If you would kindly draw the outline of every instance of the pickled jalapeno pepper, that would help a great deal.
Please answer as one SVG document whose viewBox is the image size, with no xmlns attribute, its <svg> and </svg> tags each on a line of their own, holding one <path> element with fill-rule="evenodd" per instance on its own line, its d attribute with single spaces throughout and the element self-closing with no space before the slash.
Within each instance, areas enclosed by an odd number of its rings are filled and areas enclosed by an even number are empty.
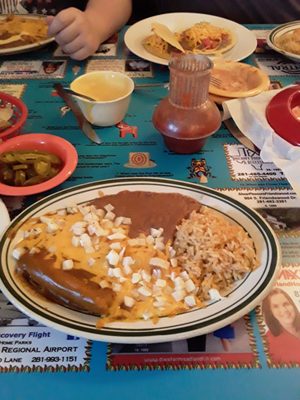
<svg viewBox="0 0 300 400">
<path fill-rule="evenodd" d="M 15 151 L 11 151 L 0 154 L 0 181 L 5 184 L 13 186 L 26 186 L 38 184 L 51 178 L 58 174 L 62 167 L 62 162 L 59 157 L 51 153 L 34 150 L 17 150 Z"/>
</svg>

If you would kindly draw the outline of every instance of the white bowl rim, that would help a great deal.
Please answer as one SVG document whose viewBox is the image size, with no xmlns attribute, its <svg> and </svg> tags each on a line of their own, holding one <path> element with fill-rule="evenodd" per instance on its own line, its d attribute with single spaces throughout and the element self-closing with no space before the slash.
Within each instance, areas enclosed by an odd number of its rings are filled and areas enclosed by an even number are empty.
<svg viewBox="0 0 300 400">
<path fill-rule="evenodd" d="M 106 100 L 102 101 L 94 100 L 89 100 L 82 97 L 74 95 L 76 98 L 83 102 L 93 104 L 103 104 L 114 103 L 121 100 L 126 98 L 131 95 L 134 89 L 135 85 L 133 79 L 124 73 L 119 71 L 107 70 L 104 70 L 100 71 L 91 71 L 81 75 L 73 80 L 70 84 L 70 89 L 73 82 L 81 80 L 82 79 L 88 75 L 104 75 L 108 74 L 112 75 L 117 75 L 123 77 L 128 80 L 130 84 L 130 88 L 126 94 L 122 96 L 112 100 Z"/>
<path fill-rule="evenodd" d="M 274 39 L 276 36 L 280 36 L 292 30 L 296 29 L 296 27 L 300 28 L 300 20 L 295 20 L 278 26 L 271 30 L 268 35 L 267 40 L 267 44 L 274 50 L 282 54 L 295 59 L 300 60 L 300 55 L 295 53 L 292 53 L 280 48 L 274 43 Z"/>
</svg>

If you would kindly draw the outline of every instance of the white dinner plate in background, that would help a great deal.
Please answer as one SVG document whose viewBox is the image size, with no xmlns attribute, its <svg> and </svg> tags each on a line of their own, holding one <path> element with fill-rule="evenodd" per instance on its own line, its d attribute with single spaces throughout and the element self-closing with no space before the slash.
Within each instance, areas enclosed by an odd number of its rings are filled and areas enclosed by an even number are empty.
<svg viewBox="0 0 300 400">
<path fill-rule="evenodd" d="M 295 54 L 297 53 L 290 52 L 279 47 L 276 43 L 278 39 L 284 35 L 297 29 L 300 29 L 300 20 L 297 21 L 289 22 L 285 24 L 280 25 L 273 29 L 269 34 L 267 38 L 267 43 L 270 48 L 277 52 L 294 61 L 299 63 L 300 61 L 300 54 Z"/>
<path fill-rule="evenodd" d="M 235 36 L 237 41 L 233 48 L 222 54 L 222 59 L 234 61 L 239 61 L 244 59 L 253 53 L 257 46 L 257 40 L 253 32 L 242 25 L 230 20 L 219 17 L 206 14 L 192 13 L 168 13 L 147 18 L 136 23 L 130 27 L 125 34 L 124 40 L 126 45 L 131 52 L 143 59 L 156 63 L 164 65 L 168 65 L 168 60 L 155 56 L 150 53 L 144 48 L 142 43 L 145 38 L 151 34 L 151 27 L 153 22 L 158 22 L 166 25 L 172 32 L 181 31 L 190 27 L 196 23 L 203 22 L 208 22 L 219 27 L 229 29 Z"/>
<path fill-rule="evenodd" d="M 9 224 L 10 223 L 10 219 L 8 211 L 4 203 L 0 197 L 0 238 L 2 234 L 2 233 Z"/>
<path fill-rule="evenodd" d="M 40 40 L 35 41 L 32 43 L 24 45 L 20 45 L 3 48 L 0 47 L 0 56 L 3 55 L 10 55 L 29 52 L 35 50 L 37 50 L 41 48 L 54 41 L 54 37 L 47 37 L 46 39 Z M 25 14 L 23 18 L 34 19 L 38 19 L 45 18 L 44 16 L 38 15 L 29 15 Z M 7 15 L 0 15 L 0 21 L 8 17 L 7 16 Z"/>
</svg>

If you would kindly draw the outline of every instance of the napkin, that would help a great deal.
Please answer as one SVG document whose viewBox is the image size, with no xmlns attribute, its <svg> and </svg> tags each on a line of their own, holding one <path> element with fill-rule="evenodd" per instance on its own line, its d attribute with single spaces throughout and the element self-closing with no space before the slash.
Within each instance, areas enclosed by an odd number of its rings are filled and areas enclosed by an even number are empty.
<svg viewBox="0 0 300 400">
<path fill-rule="evenodd" d="M 273 97 L 283 89 L 277 89 L 263 92 L 255 96 L 246 98 L 234 99 L 223 102 L 223 120 L 231 117 L 235 122 L 240 131 L 254 143 L 260 150 L 260 156 L 263 162 L 273 162 L 277 167 L 281 169 L 285 176 L 296 193 L 300 198 L 300 147 L 292 145 L 277 135 L 268 122 L 265 115 L 265 111 L 268 104 Z"/>
</svg>

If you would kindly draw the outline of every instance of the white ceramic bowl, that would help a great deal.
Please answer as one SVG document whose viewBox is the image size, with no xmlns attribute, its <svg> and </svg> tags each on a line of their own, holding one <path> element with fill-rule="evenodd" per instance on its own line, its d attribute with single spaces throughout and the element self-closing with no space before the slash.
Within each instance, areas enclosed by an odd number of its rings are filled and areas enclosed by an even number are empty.
<svg viewBox="0 0 300 400">
<path fill-rule="evenodd" d="M 269 34 L 267 38 L 267 43 L 269 47 L 279 53 L 296 62 L 300 62 L 300 54 L 297 54 L 286 50 L 282 48 L 278 45 L 278 39 L 287 34 L 288 33 L 300 28 L 300 20 L 297 21 L 289 22 L 285 24 L 278 26 L 272 30 Z"/>
<path fill-rule="evenodd" d="M 94 71 L 80 76 L 77 78 L 70 84 L 70 88 L 74 91 L 81 94 L 87 95 L 97 99 L 93 101 L 86 100 L 79 96 L 75 96 L 77 102 L 88 121 L 93 124 L 99 126 L 111 126 L 116 124 L 124 118 L 128 110 L 132 93 L 134 89 L 134 81 L 124 73 L 111 71 Z"/>
</svg>

